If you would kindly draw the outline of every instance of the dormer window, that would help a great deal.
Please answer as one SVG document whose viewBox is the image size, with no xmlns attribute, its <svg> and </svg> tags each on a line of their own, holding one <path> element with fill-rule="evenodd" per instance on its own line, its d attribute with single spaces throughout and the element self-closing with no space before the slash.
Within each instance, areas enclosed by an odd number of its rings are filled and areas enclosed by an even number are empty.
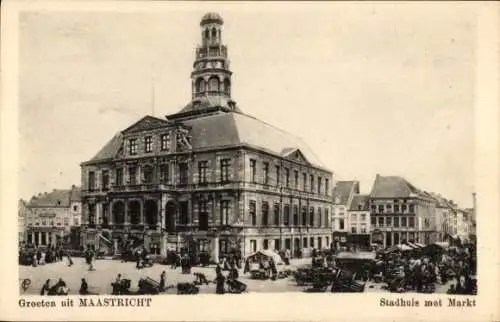
<svg viewBox="0 0 500 322">
<path fill-rule="evenodd" d="M 161 150 L 164 151 L 168 150 L 169 148 L 169 134 L 164 134 L 162 135 L 161 136 Z"/>
<path fill-rule="evenodd" d="M 153 139 L 152 136 L 146 136 L 144 139 L 145 148 L 145 152 L 148 153 L 152 152 Z"/>
<path fill-rule="evenodd" d="M 134 155 L 137 154 L 137 139 L 133 138 L 135 139 L 129 139 L 129 153 L 130 155 Z"/>
</svg>

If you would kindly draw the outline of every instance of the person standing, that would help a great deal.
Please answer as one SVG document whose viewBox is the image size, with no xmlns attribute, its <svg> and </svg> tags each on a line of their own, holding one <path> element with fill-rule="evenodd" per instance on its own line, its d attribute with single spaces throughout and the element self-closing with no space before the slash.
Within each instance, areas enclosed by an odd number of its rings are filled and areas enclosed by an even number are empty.
<svg viewBox="0 0 500 322">
<path fill-rule="evenodd" d="M 216 283 L 216 294 L 224 294 L 225 292 L 224 283 L 225 285 L 225 278 L 221 271 L 222 270 L 217 270 Z"/>
<path fill-rule="evenodd" d="M 73 261 L 72 260 L 69 252 L 66 252 L 66 254 L 68 261 L 68 265 L 70 268 L 73 264 Z"/>
<path fill-rule="evenodd" d="M 164 292 L 166 288 L 166 272 L 164 271 L 163 270 L 160 276 L 160 281 L 159 290 L 160 292 Z"/>
<path fill-rule="evenodd" d="M 42 296 L 45 295 L 46 291 L 47 292 L 47 294 L 50 289 L 50 279 L 47 279 L 45 283 L 44 283 L 40 292 L 41 297 Z"/>
<path fill-rule="evenodd" d="M 87 295 L 89 294 L 88 289 L 88 285 L 85 279 L 86 278 L 82 278 L 81 280 L 81 284 L 79 292 L 80 295 Z"/>
</svg>

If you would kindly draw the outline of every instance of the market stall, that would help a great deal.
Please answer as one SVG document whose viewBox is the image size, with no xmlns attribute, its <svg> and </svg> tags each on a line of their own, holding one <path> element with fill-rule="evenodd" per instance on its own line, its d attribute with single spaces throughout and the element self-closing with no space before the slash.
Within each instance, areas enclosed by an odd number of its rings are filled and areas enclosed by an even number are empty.
<svg viewBox="0 0 500 322">
<path fill-rule="evenodd" d="M 282 277 L 284 270 L 284 263 L 280 255 L 274 252 L 267 250 L 260 250 L 248 256 L 245 261 L 245 273 L 249 272 L 254 279 L 265 279 L 271 277 L 271 275 L 278 275 L 275 277 Z"/>
</svg>

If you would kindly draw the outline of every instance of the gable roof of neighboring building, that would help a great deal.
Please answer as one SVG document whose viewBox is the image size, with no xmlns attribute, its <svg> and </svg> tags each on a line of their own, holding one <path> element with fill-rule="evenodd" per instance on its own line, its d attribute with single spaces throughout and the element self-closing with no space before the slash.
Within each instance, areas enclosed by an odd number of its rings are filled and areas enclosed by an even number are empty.
<svg viewBox="0 0 500 322">
<path fill-rule="evenodd" d="M 69 207 L 70 203 L 71 189 L 56 189 L 49 193 L 44 193 L 32 198 L 28 203 L 28 207 Z"/>
<path fill-rule="evenodd" d="M 421 191 L 414 186 L 405 179 L 401 177 L 397 176 L 382 176 L 378 174 L 377 175 L 370 194 L 370 198 L 406 198 L 418 195 L 425 195 Z"/>
<path fill-rule="evenodd" d="M 343 205 L 348 205 L 349 199 L 355 188 L 358 183 L 357 181 L 338 181 L 335 186 L 333 190 L 333 200 L 334 204 Z"/>
<path fill-rule="evenodd" d="M 251 116 L 242 113 L 232 112 L 221 112 L 213 114 L 201 116 L 194 118 L 185 120 L 180 122 L 191 129 L 191 139 L 190 143 L 194 150 L 200 150 L 244 146 L 248 146 L 269 153 L 283 157 L 287 157 L 291 151 L 299 150 L 308 163 L 314 166 L 328 171 L 314 153 L 303 140 L 269 124 Z M 123 138 L 122 131 L 113 137 L 89 162 L 103 161 L 115 158 L 123 144 Z M 165 120 L 165 126 L 173 124 Z M 138 121 L 133 125 L 138 125 Z M 132 126 L 127 128 L 131 130 Z"/>
<path fill-rule="evenodd" d="M 354 195 L 352 199 L 349 210 L 352 211 L 368 211 L 369 209 L 369 196 L 367 195 Z"/>
</svg>

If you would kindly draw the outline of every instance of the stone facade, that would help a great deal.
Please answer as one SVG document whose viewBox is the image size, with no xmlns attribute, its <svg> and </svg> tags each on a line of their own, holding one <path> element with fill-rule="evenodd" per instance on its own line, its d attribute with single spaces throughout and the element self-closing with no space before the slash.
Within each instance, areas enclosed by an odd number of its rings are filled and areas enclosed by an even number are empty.
<svg viewBox="0 0 500 322">
<path fill-rule="evenodd" d="M 123 244 L 131 241 L 137 245 L 143 245 L 151 251 L 165 255 L 168 249 L 183 249 L 193 254 L 210 253 L 213 261 L 217 261 L 219 256 L 238 249 L 245 255 L 260 249 L 290 249 L 296 255 L 309 253 L 310 248 L 326 248 L 330 242 L 330 224 L 332 173 L 323 167 L 303 142 L 285 132 L 241 112 L 231 97 L 231 83 L 227 49 L 222 43 L 222 18 L 210 12 L 202 18 L 202 44 L 197 48 L 192 79 L 193 92 L 192 99 L 182 110 L 165 118 L 146 116 L 128 128 L 121 131 L 92 159 L 82 163 L 83 233 L 85 244 L 93 244 L 98 247 L 107 246 L 116 251 Z"/>
</svg>

